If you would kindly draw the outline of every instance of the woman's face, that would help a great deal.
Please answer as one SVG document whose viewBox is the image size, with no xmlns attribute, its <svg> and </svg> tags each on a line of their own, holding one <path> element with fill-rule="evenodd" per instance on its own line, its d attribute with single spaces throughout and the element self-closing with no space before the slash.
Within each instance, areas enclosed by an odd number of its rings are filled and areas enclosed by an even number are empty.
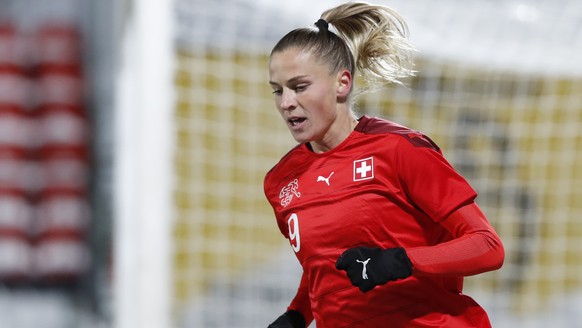
<svg viewBox="0 0 582 328">
<path fill-rule="evenodd" d="M 281 52 L 277 52 L 272 55 L 269 65 L 270 82 L 275 98 L 276 106 L 295 140 L 300 143 L 313 142 L 325 143 L 329 139 L 333 139 L 334 130 L 333 126 L 339 115 L 344 115 L 338 108 L 338 91 L 340 95 L 344 87 L 342 83 L 341 73 L 330 73 L 329 67 L 317 61 L 309 52 L 301 51 L 296 48 L 290 48 Z"/>
</svg>

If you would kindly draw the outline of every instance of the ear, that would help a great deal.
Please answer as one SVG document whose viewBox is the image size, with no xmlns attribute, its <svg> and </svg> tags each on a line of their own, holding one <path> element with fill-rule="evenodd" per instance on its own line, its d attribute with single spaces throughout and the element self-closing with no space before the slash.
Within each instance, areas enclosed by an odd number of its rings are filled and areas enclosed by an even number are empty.
<svg viewBox="0 0 582 328">
<path fill-rule="evenodd" d="M 349 70 L 344 69 L 337 73 L 337 81 L 338 85 L 337 90 L 337 97 L 340 102 L 346 101 L 351 92 L 353 82 L 352 75 Z"/>
</svg>

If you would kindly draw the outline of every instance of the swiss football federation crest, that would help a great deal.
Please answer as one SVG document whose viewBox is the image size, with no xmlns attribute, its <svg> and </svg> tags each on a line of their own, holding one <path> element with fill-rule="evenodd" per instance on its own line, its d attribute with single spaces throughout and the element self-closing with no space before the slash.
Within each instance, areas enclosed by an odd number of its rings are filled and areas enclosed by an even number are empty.
<svg viewBox="0 0 582 328">
<path fill-rule="evenodd" d="M 280 204 L 284 207 L 288 206 L 292 200 L 294 196 L 298 197 L 298 199 L 301 195 L 301 194 L 298 190 L 299 186 L 298 185 L 298 179 L 296 179 L 292 181 L 287 185 L 281 189 L 279 196 L 280 200 Z"/>
<path fill-rule="evenodd" d="M 372 179 L 374 176 L 374 164 L 373 157 L 369 157 L 364 159 L 356 160 L 353 163 L 353 181 L 358 181 Z"/>
</svg>

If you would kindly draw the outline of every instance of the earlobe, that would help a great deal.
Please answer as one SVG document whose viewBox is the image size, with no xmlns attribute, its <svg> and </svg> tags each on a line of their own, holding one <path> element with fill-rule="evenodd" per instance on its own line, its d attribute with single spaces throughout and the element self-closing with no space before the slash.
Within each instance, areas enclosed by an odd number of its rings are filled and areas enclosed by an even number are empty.
<svg viewBox="0 0 582 328">
<path fill-rule="evenodd" d="M 352 77 L 351 73 L 347 70 L 343 70 L 338 73 L 338 83 L 337 94 L 338 100 L 343 101 L 345 101 L 348 97 L 351 91 L 352 85 Z"/>
</svg>

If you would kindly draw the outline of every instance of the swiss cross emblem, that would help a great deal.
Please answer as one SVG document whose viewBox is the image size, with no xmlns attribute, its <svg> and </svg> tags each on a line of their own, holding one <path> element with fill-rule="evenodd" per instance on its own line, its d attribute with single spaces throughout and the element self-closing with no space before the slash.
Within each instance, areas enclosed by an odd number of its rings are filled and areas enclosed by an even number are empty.
<svg viewBox="0 0 582 328">
<path fill-rule="evenodd" d="M 373 157 L 353 161 L 353 181 L 358 181 L 372 179 L 374 176 L 374 164 Z"/>
</svg>

